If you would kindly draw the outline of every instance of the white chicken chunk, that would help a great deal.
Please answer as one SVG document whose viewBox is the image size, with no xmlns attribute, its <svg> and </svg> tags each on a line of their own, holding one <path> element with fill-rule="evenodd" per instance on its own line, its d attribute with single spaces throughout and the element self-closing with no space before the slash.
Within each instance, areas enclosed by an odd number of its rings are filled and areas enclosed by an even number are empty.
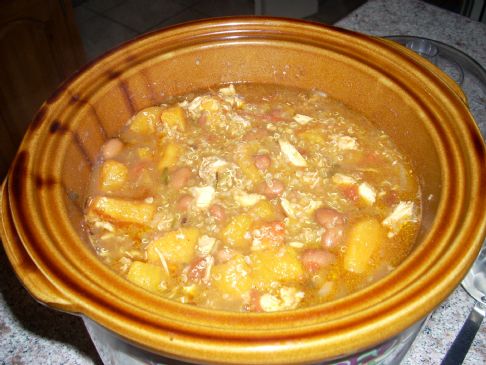
<svg viewBox="0 0 486 365">
<path fill-rule="evenodd" d="M 304 125 L 312 121 L 313 119 L 312 117 L 305 115 L 300 114 L 296 114 L 293 116 L 293 120 L 302 125 Z"/>
<path fill-rule="evenodd" d="M 231 84 L 227 87 L 221 88 L 219 89 L 219 93 L 226 96 L 232 96 L 236 94 L 236 92 L 235 88 L 233 84 Z"/>
<path fill-rule="evenodd" d="M 199 116 L 201 109 L 201 105 L 203 98 L 202 96 L 199 96 L 195 98 L 190 102 L 186 105 L 180 105 L 183 107 L 187 107 L 187 109 L 191 116 L 194 118 L 198 116 Z"/>
<path fill-rule="evenodd" d="M 289 162 L 295 166 L 299 167 L 303 167 L 307 166 L 307 163 L 305 159 L 293 145 L 287 141 L 283 139 L 279 139 L 278 141 L 282 152 Z"/>
<path fill-rule="evenodd" d="M 265 198 L 266 197 L 260 194 L 252 193 L 250 194 L 242 190 L 236 190 L 233 194 L 233 196 L 235 200 L 240 206 L 245 207 L 249 207 L 254 205 Z"/>
<path fill-rule="evenodd" d="M 369 184 L 365 182 L 364 182 L 360 184 L 358 188 L 358 192 L 360 196 L 367 204 L 372 205 L 375 203 L 376 199 L 376 192 L 373 187 Z"/>
<path fill-rule="evenodd" d="M 296 216 L 296 212 L 290 201 L 284 198 L 280 198 L 281 206 L 288 217 L 295 219 L 297 218 Z"/>
<path fill-rule="evenodd" d="M 340 150 L 357 150 L 358 148 L 358 144 L 356 138 L 350 136 L 342 135 L 334 135 L 333 138 L 337 146 Z"/>
<path fill-rule="evenodd" d="M 334 184 L 335 183 L 337 185 L 353 185 L 357 183 L 357 182 L 353 177 L 339 173 L 335 173 L 331 178 Z"/>
<path fill-rule="evenodd" d="M 270 294 L 265 294 L 260 297 L 260 305 L 263 311 L 268 312 L 279 311 L 280 309 L 280 301 L 277 297 Z"/>
<path fill-rule="evenodd" d="M 279 292 L 280 298 L 274 295 L 268 294 L 264 294 L 260 299 L 260 305 L 264 312 L 269 312 L 295 309 L 300 303 L 304 296 L 304 292 L 299 291 L 295 288 L 291 287 L 282 287 Z"/>
<path fill-rule="evenodd" d="M 215 196 L 215 189 L 211 186 L 203 186 L 201 187 L 194 187 L 190 189 L 191 194 L 195 197 L 195 203 L 196 207 L 201 208 L 208 208 L 211 204 Z"/>
<path fill-rule="evenodd" d="M 283 304 L 284 309 L 295 309 L 299 304 L 304 297 L 304 292 L 300 291 L 293 287 L 282 287 L 280 290 L 280 297 L 282 298 Z"/>
<path fill-rule="evenodd" d="M 197 251 L 199 255 L 203 257 L 209 255 L 212 251 L 216 243 L 216 238 L 205 235 L 203 235 L 198 239 L 197 246 Z"/>
<path fill-rule="evenodd" d="M 400 201 L 398 205 L 394 209 L 390 215 L 385 218 L 382 222 L 383 225 L 388 228 L 390 232 L 387 236 L 392 237 L 397 234 L 405 223 L 415 220 L 414 213 L 414 203 L 410 201 Z"/>
</svg>

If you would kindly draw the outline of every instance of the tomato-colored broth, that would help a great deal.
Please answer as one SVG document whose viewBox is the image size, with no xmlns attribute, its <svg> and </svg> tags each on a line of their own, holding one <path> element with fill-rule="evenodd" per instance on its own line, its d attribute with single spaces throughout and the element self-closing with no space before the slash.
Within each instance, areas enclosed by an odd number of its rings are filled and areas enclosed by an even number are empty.
<svg viewBox="0 0 486 365">
<path fill-rule="evenodd" d="M 118 137 L 108 140 L 102 147 L 92 178 L 85 216 L 91 241 L 99 257 L 119 274 L 148 290 L 165 297 L 185 303 L 222 310 L 269 312 L 315 305 L 347 295 L 374 282 L 394 269 L 411 251 L 420 223 L 420 190 L 410 162 L 399 152 L 389 137 L 360 115 L 320 91 L 308 91 L 271 85 L 247 84 L 220 88 L 174 98 L 168 103 L 141 110 L 128 121 Z"/>
</svg>

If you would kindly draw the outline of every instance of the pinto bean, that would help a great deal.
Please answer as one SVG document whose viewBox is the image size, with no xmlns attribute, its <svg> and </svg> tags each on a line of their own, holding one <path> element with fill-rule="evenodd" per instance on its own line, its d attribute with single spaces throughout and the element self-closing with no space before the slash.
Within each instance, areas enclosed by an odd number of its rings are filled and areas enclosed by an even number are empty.
<svg viewBox="0 0 486 365">
<path fill-rule="evenodd" d="M 258 155 L 254 156 L 254 163 L 257 168 L 262 171 L 268 169 L 271 165 L 271 161 L 270 157 L 266 154 L 262 154 L 264 155 Z"/>
<path fill-rule="evenodd" d="M 321 241 L 324 247 L 330 248 L 335 247 L 340 243 L 344 235 L 344 226 L 340 225 L 335 227 L 330 228 L 326 228 L 321 238 Z"/>
<path fill-rule="evenodd" d="M 104 143 L 101 149 L 103 158 L 106 160 L 114 158 L 114 157 L 120 153 L 124 146 L 122 141 L 117 138 L 113 138 L 108 140 L 108 141 Z"/>
<path fill-rule="evenodd" d="M 214 204 L 209 207 L 209 213 L 218 221 L 223 221 L 226 217 L 226 213 L 224 207 L 219 204 Z"/>
<path fill-rule="evenodd" d="M 284 183 L 279 180 L 275 179 L 274 179 L 269 183 L 264 182 L 256 189 L 268 198 L 271 199 L 281 195 L 285 189 L 285 187 Z"/>
<path fill-rule="evenodd" d="M 208 119 L 207 113 L 205 110 L 200 116 L 197 121 L 198 125 L 202 128 L 203 128 L 207 125 Z"/>
<path fill-rule="evenodd" d="M 174 188 L 179 189 L 185 186 L 190 178 L 192 173 L 190 168 L 186 167 L 181 167 L 171 173 L 169 181 L 169 185 Z"/>
<path fill-rule="evenodd" d="M 188 210 L 193 200 L 193 198 L 191 195 L 185 194 L 186 195 L 182 195 L 178 200 L 176 204 L 176 209 L 180 211 L 184 211 Z"/>
<path fill-rule="evenodd" d="M 324 247 L 330 248 L 335 247 L 340 243 L 344 235 L 344 228 L 346 221 L 345 216 L 333 209 L 329 208 L 318 208 L 315 213 L 315 221 L 319 224 L 324 228 L 324 232 L 321 238 L 321 241 Z"/>
<path fill-rule="evenodd" d="M 325 228 L 330 228 L 334 227 L 338 225 L 342 225 L 345 223 L 345 219 L 344 215 L 333 209 L 329 208 L 318 208 L 315 213 L 315 219 L 318 224 Z"/>
<path fill-rule="evenodd" d="M 301 260 L 303 265 L 309 272 L 314 273 L 320 269 L 330 265 L 334 263 L 336 259 L 335 255 L 323 249 L 307 249 L 302 253 Z"/>
</svg>

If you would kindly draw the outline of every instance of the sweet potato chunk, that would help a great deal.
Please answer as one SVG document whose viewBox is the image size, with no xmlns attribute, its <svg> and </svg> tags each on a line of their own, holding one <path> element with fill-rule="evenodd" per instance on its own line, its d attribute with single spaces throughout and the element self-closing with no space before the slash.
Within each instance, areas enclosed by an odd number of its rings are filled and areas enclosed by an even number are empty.
<svg viewBox="0 0 486 365">
<path fill-rule="evenodd" d="M 241 254 L 222 264 L 215 265 L 212 270 L 212 283 L 217 289 L 223 293 L 231 295 L 241 295 L 249 291 L 251 287 L 250 268 Z"/>
<path fill-rule="evenodd" d="M 285 241 L 285 226 L 282 221 L 264 222 L 260 221 L 252 225 L 252 250 L 257 250 L 281 246 Z"/>
<path fill-rule="evenodd" d="M 95 197 L 90 206 L 90 210 L 89 214 L 99 215 L 112 222 L 129 223 L 144 225 L 148 225 L 153 218 L 156 210 L 155 206 L 148 203 L 132 200 L 104 197 Z"/>
<path fill-rule="evenodd" d="M 276 219 L 276 208 L 270 202 L 270 201 L 265 199 L 260 201 L 253 206 L 250 211 L 251 214 L 256 216 L 258 218 L 262 219 L 266 221 L 270 221 Z"/>
<path fill-rule="evenodd" d="M 242 248 L 249 247 L 251 240 L 251 227 L 253 220 L 249 215 L 245 214 L 241 214 L 233 217 L 227 225 L 223 228 L 222 232 L 223 240 L 227 245 L 238 248 Z"/>
<path fill-rule="evenodd" d="M 160 117 L 163 108 L 154 106 L 155 107 L 149 107 L 142 110 L 132 118 L 129 129 L 137 133 L 144 134 L 150 134 L 155 132 L 155 127 Z"/>
<path fill-rule="evenodd" d="M 250 255 L 253 269 L 252 276 L 254 285 L 261 289 L 268 289 L 272 288 L 272 283 L 277 283 L 298 282 L 303 278 L 304 272 L 296 250 L 290 247 L 285 247 L 280 249 L 269 249 L 256 252 Z"/>
<path fill-rule="evenodd" d="M 181 264 L 191 262 L 195 256 L 196 245 L 200 235 L 198 228 L 189 227 L 186 227 L 165 233 L 162 237 L 153 241 L 148 245 L 147 252 L 148 262 L 159 265 L 165 265 L 160 261 L 165 259 L 168 263 Z"/>
<path fill-rule="evenodd" d="M 100 185 L 101 190 L 106 191 L 111 191 L 116 190 L 122 187 L 127 180 L 128 176 L 128 168 L 124 164 L 114 160 L 106 160 L 103 164 L 101 168 Z"/>
<path fill-rule="evenodd" d="M 181 131 L 186 131 L 187 122 L 185 112 L 183 108 L 177 105 L 166 109 L 161 112 L 160 117 L 161 121 L 169 126 L 169 127 L 178 129 Z"/>
<path fill-rule="evenodd" d="M 344 268 L 349 271 L 360 274 L 364 273 L 369 269 L 371 256 L 372 256 L 378 246 L 386 240 L 386 231 L 376 219 L 369 218 L 359 221 L 352 226 L 347 237 L 347 249 L 344 258 Z"/>
<path fill-rule="evenodd" d="M 134 261 L 131 265 L 127 274 L 127 279 L 136 284 L 148 290 L 155 292 L 159 292 L 164 290 L 164 287 L 160 285 L 167 279 L 167 274 L 165 270 L 160 266 L 154 265 L 149 263 L 145 263 L 140 261 Z"/>
<path fill-rule="evenodd" d="M 182 153 L 182 150 L 180 146 L 173 142 L 170 142 L 162 148 L 162 151 L 158 165 L 158 168 L 161 170 L 165 168 L 173 167 L 177 162 Z"/>
</svg>

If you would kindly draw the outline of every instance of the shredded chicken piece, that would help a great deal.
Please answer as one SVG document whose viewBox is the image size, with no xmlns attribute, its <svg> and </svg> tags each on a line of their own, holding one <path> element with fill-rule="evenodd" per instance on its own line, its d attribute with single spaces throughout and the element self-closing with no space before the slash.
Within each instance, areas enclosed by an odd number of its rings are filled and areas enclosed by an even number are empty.
<svg viewBox="0 0 486 365">
<path fill-rule="evenodd" d="M 364 201 L 370 205 L 374 204 L 376 200 L 376 192 L 373 187 L 369 184 L 365 182 L 364 182 L 360 184 L 358 188 L 358 192 L 361 197 Z"/>
<path fill-rule="evenodd" d="M 198 239 L 197 246 L 198 255 L 203 257 L 209 255 L 213 250 L 216 244 L 216 238 L 205 235 L 203 235 Z"/>
<path fill-rule="evenodd" d="M 208 208 L 211 204 L 215 196 L 215 191 L 214 187 L 210 186 L 204 186 L 200 187 L 194 187 L 190 189 L 191 194 L 195 197 L 195 203 L 196 207 L 201 208 Z"/>
<path fill-rule="evenodd" d="M 295 114 L 293 118 L 293 120 L 302 125 L 304 125 L 312 121 L 313 119 L 312 117 L 305 115 L 299 114 Z"/>
<path fill-rule="evenodd" d="M 237 93 L 236 92 L 235 88 L 233 84 L 231 84 L 227 87 L 221 88 L 219 89 L 219 93 L 225 96 L 233 96 Z"/>
<path fill-rule="evenodd" d="M 267 312 L 271 312 L 280 310 L 281 308 L 280 300 L 277 297 L 270 294 L 265 294 L 260 297 L 260 305 L 263 311 Z"/>
<path fill-rule="evenodd" d="M 284 211 L 287 215 L 289 217 L 295 219 L 297 218 L 296 213 L 292 205 L 288 200 L 284 198 L 280 198 L 281 205 Z"/>
<path fill-rule="evenodd" d="M 169 270 L 165 257 L 161 251 L 156 247 L 154 247 L 155 250 L 157 254 L 158 255 L 162 265 L 168 276 L 170 274 Z"/>
<path fill-rule="evenodd" d="M 335 142 L 337 146 L 340 150 L 357 150 L 358 148 L 358 144 L 356 138 L 350 136 L 342 135 L 334 135 L 332 137 Z"/>
<path fill-rule="evenodd" d="M 105 221 L 96 221 L 94 224 L 95 227 L 98 228 L 102 228 L 110 232 L 114 232 L 115 230 L 114 226 L 110 223 Z"/>
<path fill-rule="evenodd" d="M 353 177 L 339 173 L 335 173 L 331 178 L 333 182 L 334 183 L 338 185 L 353 185 L 357 183 L 357 182 Z"/>
<path fill-rule="evenodd" d="M 281 287 L 279 293 L 280 298 L 274 295 L 268 293 L 261 296 L 260 301 L 260 305 L 264 312 L 268 312 L 295 309 L 300 303 L 304 296 L 304 292 L 299 291 L 295 288 L 291 287 Z"/>
<path fill-rule="evenodd" d="M 289 162 L 295 166 L 302 167 L 308 166 L 307 165 L 307 163 L 305 159 L 294 146 L 287 141 L 282 139 L 279 139 L 278 141 L 282 152 L 284 156 L 288 159 Z"/>
<path fill-rule="evenodd" d="M 235 200 L 240 206 L 245 207 L 249 207 L 254 205 L 265 198 L 266 197 L 260 194 L 252 193 L 250 194 L 242 190 L 235 190 L 233 194 Z"/>
<path fill-rule="evenodd" d="M 382 222 L 383 225 L 387 227 L 390 231 L 388 235 L 390 237 L 392 237 L 398 233 L 405 223 L 415 220 L 414 213 L 414 203 L 410 201 L 400 201 L 398 205 L 394 209 L 390 215 L 385 218 Z"/>
</svg>

